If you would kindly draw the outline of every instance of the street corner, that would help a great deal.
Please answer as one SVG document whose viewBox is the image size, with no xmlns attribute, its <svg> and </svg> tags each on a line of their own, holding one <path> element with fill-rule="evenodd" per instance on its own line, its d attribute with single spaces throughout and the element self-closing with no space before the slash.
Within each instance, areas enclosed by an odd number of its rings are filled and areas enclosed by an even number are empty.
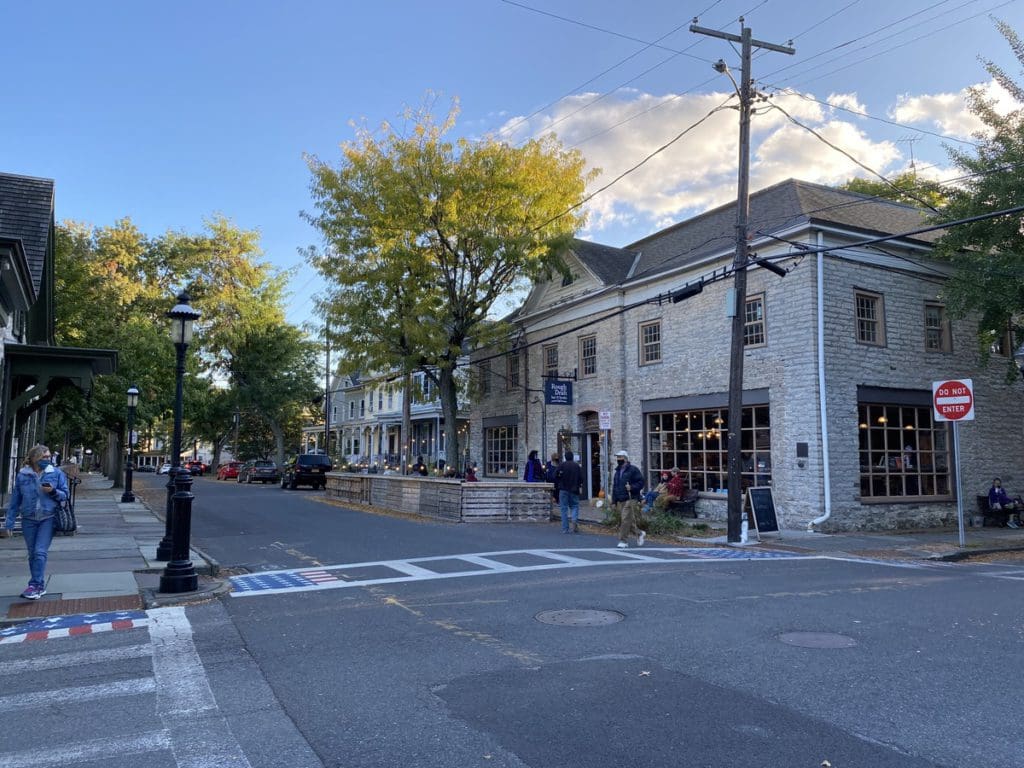
<svg viewBox="0 0 1024 768">
<path fill-rule="evenodd" d="M 231 582 L 227 579 L 203 575 L 199 575 L 197 589 L 192 591 L 177 593 L 160 592 L 160 574 L 146 573 L 138 573 L 136 577 L 140 585 L 140 594 L 143 605 L 147 609 L 171 606 L 194 604 L 213 600 L 229 593 L 232 588 Z"/>
</svg>

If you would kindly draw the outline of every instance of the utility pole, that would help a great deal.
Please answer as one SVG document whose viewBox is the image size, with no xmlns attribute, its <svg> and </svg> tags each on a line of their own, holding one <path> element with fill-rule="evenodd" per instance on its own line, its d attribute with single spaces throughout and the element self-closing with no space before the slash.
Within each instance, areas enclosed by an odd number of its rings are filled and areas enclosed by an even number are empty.
<svg viewBox="0 0 1024 768">
<path fill-rule="evenodd" d="M 329 321 L 325 325 L 325 351 L 326 355 L 325 372 L 325 376 L 326 382 L 324 404 L 325 420 L 325 440 L 324 455 L 330 457 L 331 399 L 331 374 L 330 351 L 330 330 Z"/>
<path fill-rule="evenodd" d="M 732 318 L 728 410 L 728 466 L 727 541 L 737 544 L 741 539 L 742 494 L 741 479 L 742 466 L 741 445 L 743 371 L 744 359 L 743 340 L 745 320 L 746 270 L 749 264 L 748 243 L 750 126 L 752 97 L 751 58 L 752 48 L 756 47 L 792 55 L 796 49 L 753 39 L 741 16 L 741 34 L 737 35 L 701 27 L 694 23 L 688 28 L 693 32 L 741 44 L 741 78 L 738 90 L 740 101 L 739 149 L 736 234 L 736 250 L 733 264 L 734 284 L 731 306 Z M 722 59 L 713 65 L 717 72 L 728 74 L 728 67 Z"/>
</svg>

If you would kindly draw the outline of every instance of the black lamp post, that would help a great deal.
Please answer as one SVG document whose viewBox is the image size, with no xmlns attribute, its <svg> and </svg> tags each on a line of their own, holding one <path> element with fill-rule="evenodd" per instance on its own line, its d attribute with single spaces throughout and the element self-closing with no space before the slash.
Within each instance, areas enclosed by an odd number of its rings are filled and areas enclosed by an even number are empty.
<svg viewBox="0 0 1024 768">
<path fill-rule="evenodd" d="M 170 478 L 168 484 L 168 506 L 166 519 L 165 540 L 160 543 L 157 552 L 157 558 L 169 561 L 160 580 L 159 592 L 176 593 L 195 591 L 198 587 L 198 576 L 189 558 L 192 496 L 191 490 L 192 480 L 190 472 L 181 468 L 183 404 L 183 384 L 185 369 L 185 355 L 193 334 L 193 322 L 201 316 L 189 304 L 190 297 L 183 291 L 177 298 L 178 303 L 167 315 L 171 320 L 171 334 L 176 350 L 176 391 L 174 409 L 174 423 Z M 169 537 L 170 548 L 163 548 Z M 162 552 L 169 556 L 162 557 Z"/>
<path fill-rule="evenodd" d="M 125 489 L 121 498 L 121 503 L 131 503 L 136 500 L 132 490 L 133 468 L 133 430 L 135 413 L 139 395 L 139 390 L 135 385 L 131 385 L 127 391 L 128 419 L 127 427 L 128 437 L 128 458 L 125 473 Z"/>
</svg>

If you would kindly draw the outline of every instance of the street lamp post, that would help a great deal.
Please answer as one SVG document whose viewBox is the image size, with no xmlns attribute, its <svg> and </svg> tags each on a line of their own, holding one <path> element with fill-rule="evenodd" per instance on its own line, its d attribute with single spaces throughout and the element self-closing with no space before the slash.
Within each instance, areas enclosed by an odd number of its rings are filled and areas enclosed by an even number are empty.
<svg viewBox="0 0 1024 768">
<path fill-rule="evenodd" d="M 192 483 L 191 473 L 180 468 L 183 412 L 183 385 L 185 369 L 185 355 L 193 334 L 193 322 L 201 316 L 189 304 L 190 297 L 183 291 L 177 298 L 178 303 L 167 315 L 171 320 L 171 334 L 176 350 L 176 386 L 170 479 L 168 483 L 168 512 L 165 532 L 170 538 L 169 558 L 162 558 L 158 547 L 157 559 L 170 559 L 160 580 L 159 592 L 176 593 L 195 591 L 198 587 L 198 578 L 193 565 L 189 559 L 191 516 L 193 495 L 190 490 Z"/>
<path fill-rule="evenodd" d="M 139 395 L 139 390 L 135 385 L 131 385 L 127 391 L 128 419 L 127 427 L 128 437 L 128 458 L 125 473 L 125 489 L 121 498 L 121 503 L 131 503 L 136 500 L 132 490 L 133 468 L 133 433 L 135 413 Z"/>
</svg>

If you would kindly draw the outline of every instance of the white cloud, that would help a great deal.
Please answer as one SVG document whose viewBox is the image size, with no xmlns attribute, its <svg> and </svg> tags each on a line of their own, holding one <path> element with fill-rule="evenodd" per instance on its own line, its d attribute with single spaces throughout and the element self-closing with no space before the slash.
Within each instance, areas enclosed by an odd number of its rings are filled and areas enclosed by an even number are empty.
<svg viewBox="0 0 1024 768">
<path fill-rule="evenodd" d="M 967 98 L 969 89 L 965 88 L 955 93 L 926 94 L 917 96 L 903 95 L 898 98 L 896 106 L 890 111 L 890 117 L 894 120 L 905 123 L 921 123 L 933 126 L 941 132 L 952 137 L 970 137 L 985 129 L 984 124 L 973 114 L 969 111 Z M 990 81 L 977 85 L 986 98 L 994 102 L 996 111 L 1001 114 L 1006 114 L 1020 106 L 1004 88 L 994 81 Z"/>
<path fill-rule="evenodd" d="M 738 148 L 738 112 L 726 107 L 589 202 L 590 220 L 586 235 L 599 240 L 602 229 L 632 230 L 638 239 L 656 229 L 735 198 Z M 607 184 L 727 100 L 728 92 L 660 96 L 624 89 L 598 101 L 595 93 L 566 97 L 547 111 L 524 121 L 520 118 L 509 119 L 500 135 L 518 138 L 554 130 L 566 147 L 578 145 L 591 167 L 602 168 L 602 174 L 591 184 L 590 193 Z M 862 119 L 837 117 L 835 111 L 798 95 L 778 94 L 767 104 L 760 104 L 752 120 L 751 190 L 755 190 L 791 177 L 813 182 L 835 184 L 864 173 L 857 165 L 791 122 L 782 112 L 769 106 L 775 104 L 882 174 L 902 156 L 890 141 L 873 141 L 860 127 Z M 861 110 L 854 93 L 829 98 Z"/>
</svg>

